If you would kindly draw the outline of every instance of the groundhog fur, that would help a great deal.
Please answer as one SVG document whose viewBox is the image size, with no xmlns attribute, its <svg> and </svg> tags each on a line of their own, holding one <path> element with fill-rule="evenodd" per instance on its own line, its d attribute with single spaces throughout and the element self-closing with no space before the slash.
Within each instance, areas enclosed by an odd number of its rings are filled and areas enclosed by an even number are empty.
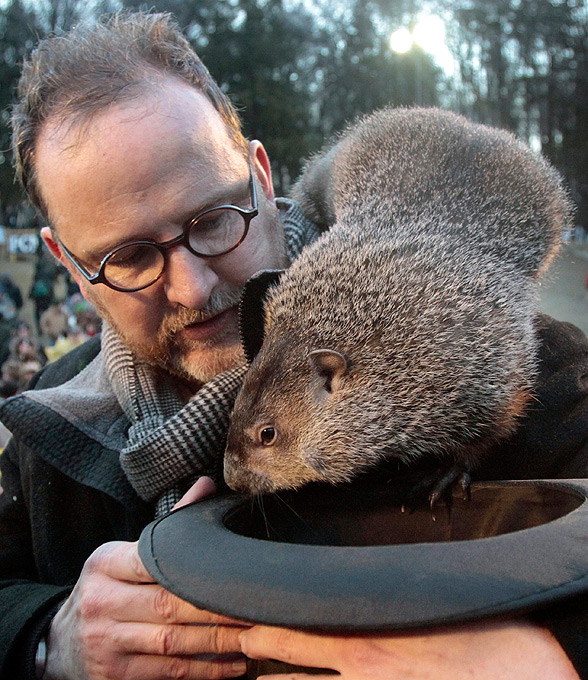
<svg viewBox="0 0 588 680">
<path fill-rule="evenodd" d="M 330 229 L 301 254 L 266 297 L 263 346 L 249 369 L 234 408 L 225 455 L 225 480 L 235 490 L 258 493 L 298 487 L 312 481 L 342 483 L 388 459 L 406 467 L 429 458 L 441 471 L 431 495 L 437 497 L 459 481 L 467 487 L 470 470 L 480 463 L 489 447 L 512 433 L 533 395 L 537 343 L 533 323 L 537 310 L 537 280 L 559 248 L 562 230 L 568 228 L 573 211 L 557 171 L 508 132 L 473 123 L 452 113 L 436 109 L 385 109 L 365 117 L 346 130 L 332 146 L 310 160 L 292 193 L 309 217 Z"/>
</svg>

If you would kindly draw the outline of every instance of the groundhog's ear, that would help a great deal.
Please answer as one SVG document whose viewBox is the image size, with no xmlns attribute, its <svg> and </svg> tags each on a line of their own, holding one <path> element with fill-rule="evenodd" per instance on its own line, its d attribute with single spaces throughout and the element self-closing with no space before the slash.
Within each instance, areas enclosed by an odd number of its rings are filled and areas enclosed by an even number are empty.
<svg viewBox="0 0 588 680">
<path fill-rule="evenodd" d="M 312 367 L 318 376 L 324 379 L 324 389 L 328 392 L 334 392 L 340 387 L 340 379 L 346 372 L 348 368 L 347 360 L 343 355 L 336 351 L 328 349 L 320 349 L 309 352 L 309 359 Z"/>
</svg>

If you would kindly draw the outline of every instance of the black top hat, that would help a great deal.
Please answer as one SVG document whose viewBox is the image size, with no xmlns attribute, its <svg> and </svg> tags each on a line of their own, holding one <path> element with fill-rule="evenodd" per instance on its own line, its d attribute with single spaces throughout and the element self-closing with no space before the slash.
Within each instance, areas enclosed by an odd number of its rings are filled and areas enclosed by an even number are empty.
<svg viewBox="0 0 588 680">
<path fill-rule="evenodd" d="M 404 512 L 387 485 L 309 486 L 300 491 L 266 497 L 260 503 L 237 495 L 220 496 L 184 507 L 148 525 L 139 542 L 139 554 L 153 578 L 183 599 L 205 609 L 241 619 L 290 627 L 338 631 L 394 630 L 472 620 L 500 614 L 521 612 L 588 590 L 588 480 L 538 480 L 473 484 L 471 502 L 456 500 L 449 514 L 441 507 L 434 516 L 427 506 Z"/>
</svg>

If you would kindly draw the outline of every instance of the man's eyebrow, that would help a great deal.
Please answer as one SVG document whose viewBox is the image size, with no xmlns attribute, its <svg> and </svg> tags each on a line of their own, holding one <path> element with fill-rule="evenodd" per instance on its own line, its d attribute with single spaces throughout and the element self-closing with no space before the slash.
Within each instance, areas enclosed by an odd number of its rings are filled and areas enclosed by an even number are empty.
<svg viewBox="0 0 588 680">
<path fill-rule="evenodd" d="M 81 254 L 75 253 L 75 257 L 79 263 L 87 267 L 91 270 L 97 270 L 104 258 L 114 250 L 121 246 L 134 243 L 145 240 L 154 240 L 148 237 L 143 237 L 137 236 L 136 238 L 126 239 L 122 239 L 106 246 L 96 248 L 95 250 L 87 249 Z"/>
<path fill-rule="evenodd" d="M 192 219 L 200 213 L 213 208 L 223 205 L 233 205 L 236 198 L 242 195 L 244 199 L 248 199 L 250 195 L 250 177 L 248 176 L 246 180 L 241 179 L 235 181 L 230 184 L 218 189 L 202 203 L 198 204 L 195 208 L 191 210 L 191 215 L 181 223 L 184 224 Z"/>
<path fill-rule="evenodd" d="M 241 196 L 248 199 L 250 194 L 250 179 L 248 175 L 246 182 L 242 179 L 234 181 L 230 184 L 218 189 L 203 202 L 185 212 L 185 217 L 177 220 L 177 223 L 183 227 L 190 222 L 196 217 L 207 210 L 212 209 L 218 206 L 233 204 L 236 198 Z M 138 235 L 134 238 L 122 239 L 103 247 L 98 248 L 94 251 L 86 251 L 83 257 L 77 256 L 80 263 L 91 268 L 97 268 L 105 257 L 114 250 L 121 246 L 145 240 L 156 241 L 152 236 Z"/>
<path fill-rule="evenodd" d="M 96 251 L 85 250 L 82 256 L 76 253 L 76 259 L 83 265 L 87 267 L 91 270 L 97 270 L 103 259 L 113 250 L 117 247 L 116 243 L 115 245 L 107 249 L 100 249 Z M 117 245 L 122 245 L 124 242 L 121 243 Z"/>
</svg>

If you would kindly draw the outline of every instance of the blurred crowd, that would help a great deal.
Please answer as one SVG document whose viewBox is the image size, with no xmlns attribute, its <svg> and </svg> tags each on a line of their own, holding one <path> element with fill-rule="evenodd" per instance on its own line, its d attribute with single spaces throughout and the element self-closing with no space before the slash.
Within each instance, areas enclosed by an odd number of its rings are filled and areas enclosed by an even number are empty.
<svg viewBox="0 0 588 680">
<path fill-rule="evenodd" d="M 39 215 L 28 200 L 23 200 L 5 204 L 0 203 L 0 224 L 12 229 L 34 228 L 38 229 L 42 226 Z"/>
<path fill-rule="evenodd" d="M 23 391 L 31 377 L 47 363 L 54 361 L 100 331 L 100 320 L 93 306 L 83 298 L 76 283 L 63 268 L 59 268 L 48 255 L 42 253 L 38 256 L 30 291 L 22 291 L 8 274 L 0 274 L 0 401 Z M 23 318 L 22 311 L 25 301 L 25 295 L 32 301 L 34 309 L 34 323 L 30 324 Z M 59 300 L 55 294 L 56 284 L 59 276 L 65 276 L 64 294 Z"/>
</svg>

